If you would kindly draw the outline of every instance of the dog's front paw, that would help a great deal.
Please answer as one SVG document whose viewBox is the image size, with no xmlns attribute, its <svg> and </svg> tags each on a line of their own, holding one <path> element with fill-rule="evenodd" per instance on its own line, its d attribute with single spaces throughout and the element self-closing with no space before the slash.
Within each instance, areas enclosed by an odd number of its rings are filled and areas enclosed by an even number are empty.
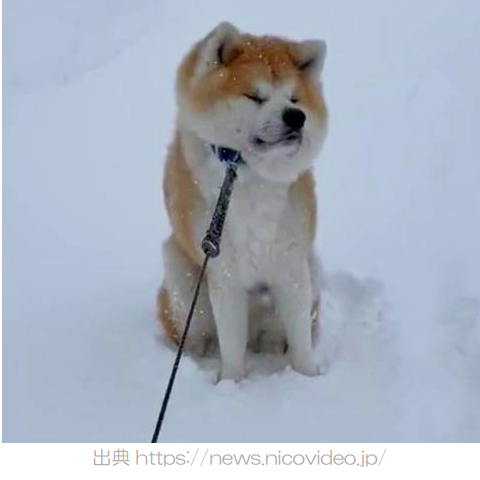
<svg viewBox="0 0 480 480">
<path fill-rule="evenodd" d="M 245 367 L 232 366 L 222 365 L 218 380 L 232 380 L 236 382 L 240 382 L 241 380 L 245 378 L 247 373 Z"/>
<path fill-rule="evenodd" d="M 291 364 L 293 369 L 302 374 L 308 376 L 318 376 L 326 372 L 328 365 L 321 359 L 315 359 L 312 353 L 311 355 L 305 356 L 292 358 Z"/>
</svg>

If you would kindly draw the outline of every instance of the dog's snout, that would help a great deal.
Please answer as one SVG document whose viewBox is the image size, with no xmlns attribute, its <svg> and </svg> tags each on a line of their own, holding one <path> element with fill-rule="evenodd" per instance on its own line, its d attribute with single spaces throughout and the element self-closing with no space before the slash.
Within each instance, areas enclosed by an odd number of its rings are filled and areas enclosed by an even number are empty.
<svg viewBox="0 0 480 480">
<path fill-rule="evenodd" d="M 285 124 L 291 129 L 297 131 L 301 129 L 304 125 L 306 118 L 305 114 L 302 110 L 295 108 L 289 108 L 284 110 L 282 117 Z"/>
</svg>

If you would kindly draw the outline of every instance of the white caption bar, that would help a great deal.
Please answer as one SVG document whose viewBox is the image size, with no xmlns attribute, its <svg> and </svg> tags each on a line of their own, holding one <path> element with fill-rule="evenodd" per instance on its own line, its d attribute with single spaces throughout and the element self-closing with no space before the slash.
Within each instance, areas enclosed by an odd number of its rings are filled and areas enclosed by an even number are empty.
<svg viewBox="0 0 480 480">
<path fill-rule="evenodd" d="M 110 478 L 169 478 L 182 473 L 194 475 L 198 478 L 220 478 L 225 479 L 225 475 L 249 475 L 248 479 L 265 478 L 283 472 L 301 476 L 300 478 L 320 478 L 325 475 L 330 479 L 354 478 L 361 477 L 389 479 L 412 477 L 441 475 L 445 477 L 470 478 L 476 474 L 480 479 L 480 468 L 478 462 L 479 444 L 130 444 L 2 444 L 0 470 L 3 478 L 35 478 L 41 470 L 52 479 L 64 479 L 66 475 L 75 478 L 101 479 Z"/>
</svg>

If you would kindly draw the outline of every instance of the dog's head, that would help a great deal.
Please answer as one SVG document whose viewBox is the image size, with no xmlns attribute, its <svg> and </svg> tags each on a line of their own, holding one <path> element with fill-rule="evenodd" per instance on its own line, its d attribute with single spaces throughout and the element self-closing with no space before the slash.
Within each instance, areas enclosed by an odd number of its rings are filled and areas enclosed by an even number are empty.
<svg viewBox="0 0 480 480">
<path fill-rule="evenodd" d="M 272 181 L 291 182 L 303 171 L 309 168 L 320 149 L 326 135 L 327 123 L 327 110 L 323 99 L 320 78 L 326 52 L 326 43 L 320 40 L 312 40 L 297 43 L 274 37 L 258 37 L 239 33 L 233 25 L 222 22 L 188 54 L 180 66 L 177 84 L 180 123 L 208 143 L 228 147 L 240 151 L 247 164 L 263 178 Z"/>
</svg>

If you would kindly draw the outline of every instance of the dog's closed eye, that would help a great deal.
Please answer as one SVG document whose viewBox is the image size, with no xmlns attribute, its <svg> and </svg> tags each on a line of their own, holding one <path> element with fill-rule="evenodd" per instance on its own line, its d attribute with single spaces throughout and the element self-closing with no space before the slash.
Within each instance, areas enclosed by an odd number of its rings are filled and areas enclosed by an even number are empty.
<svg viewBox="0 0 480 480">
<path fill-rule="evenodd" d="M 267 99 L 261 97 L 256 94 L 244 94 L 245 97 L 259 105 L 261 105 L 266 102 Z"/>
</svg>

